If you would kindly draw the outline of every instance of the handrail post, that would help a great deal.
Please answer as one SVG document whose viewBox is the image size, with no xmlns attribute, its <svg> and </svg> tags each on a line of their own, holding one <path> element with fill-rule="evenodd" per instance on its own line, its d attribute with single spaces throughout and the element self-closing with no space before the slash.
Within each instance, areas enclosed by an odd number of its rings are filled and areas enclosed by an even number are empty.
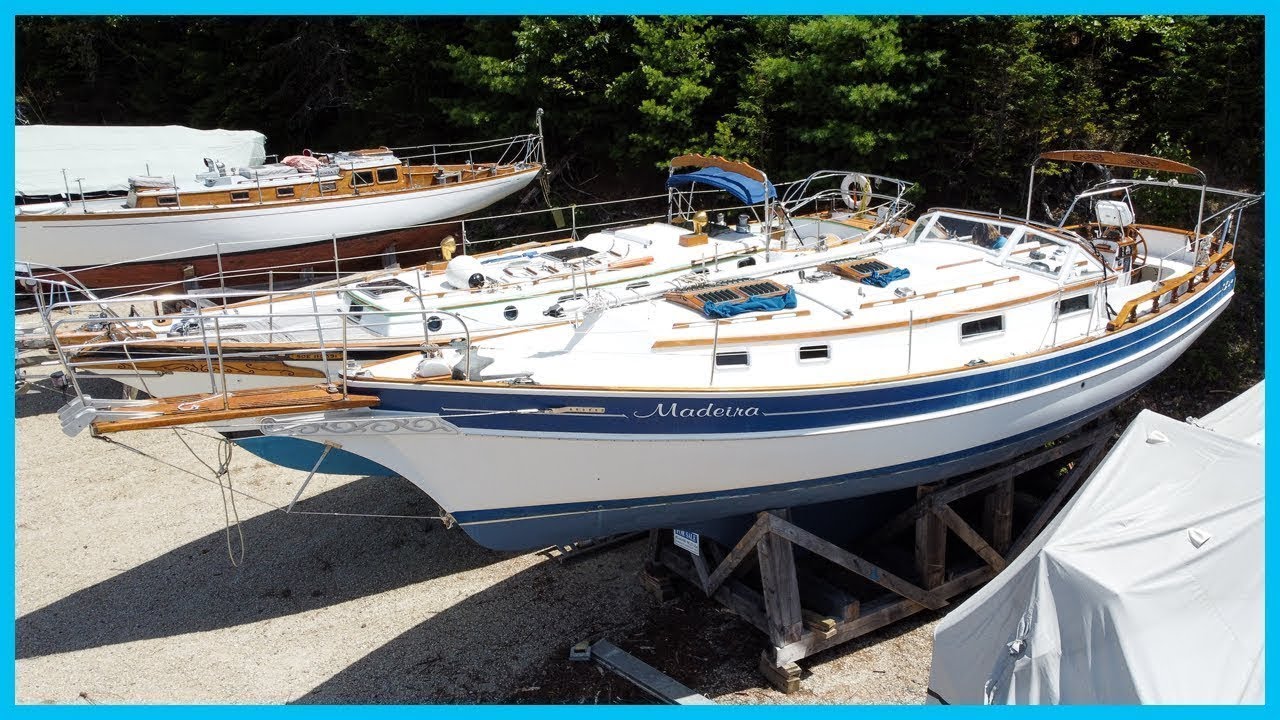
<svg viewBox="0 0 1280 720">
<path fill-rule="evenodd" d="M 347 319 L 344 312 L 340 316 L 342 332 L 342 369 L 341 373 L 342 381 L 342 396 L 345 401 L 348 397 L 348 376 L 350 368 L 349 363 L 348 350 Z"/>
<path fill-rule="evenodd" d="M 322 365 L 322 370 L 326 376 L 326 380 L 331 382 L 331 375 L 328 360 L 328 355 L 323 333 L 320 313 L 319 312 L 316 291 L 311 290 L 311 298 L 314 318 L 316 322 Z"/>
<path fill-rule="evenodd" d="M 215 251 L 218 269 L 218 275 L 220 294 L 222 298 L 224 312 L 227 307 L 226 291 L 227 287 L 223 264 L 222 255 L 220 247 L 221 243 L 215 243 Z"/>
<path fill-rule="evenodd" d="M 220 379 L 221 381 L 223 401 L 223 410 L 229 409 L 229 394 L 226 382 L 225 371 L 225 367 L 220 329 L 220 319 L 216 314 L 213 318 L 215 325 L 215 337 Z"/>
<path fill-rule="evenodd" d="M 334 256 L 335 280 L 340 279 L 341 275 L 339 261 L 338 247 L 336 240 L 336 233 L 331 233 L 331 240 Z"/>
<path fill-rule="evenodd" d="M 424 344 L 428 342 L 429 338 L 429 330 L 424 298 L 423 299 L 422 278 L 422 271 L 418 270 L 414 272 L 418 291 L 417 296 L 420 308 L 420 318 L 423 328 L 423 334 Z M 390 332 L 390 320 L 388 320 L 388 335 Z"/>
<path fill-rule="evenodd" d="M 712 362 L 711 362 L 709 386 L 714 386 L 715 373 L 716 367 L 716 362 L 718 354 L 718 339 L 720 320 L 718 318 L 713 320 L 714 325 Z"/>
<path fill-rule="evenodd" d="M 213 357 L 209 347 L 206 328 L 203 323 L 204 317 L 197 315 L 201 333 L 202 345 L 204 351 L 211 387 L 211 394 L 217 394 L 217 384 L 213 368 Z"/>
<path fill-rule="evenodd" d="M 913 352 L 913 336 L 914 314 L 914 310 L 909 310 L 908 327 L 908 331 L 907 364 L 906 373 L 911 374 Z"/>
<path fill-rule="evenodd" d="M 274 314 L 273 310 L 274 298 L 274 268 L 268 268 L 269 281 L 268 298 L 268 343 L 273 342 L 274 330 Z"/>
<path fill-rule="evenodd" d="M 1052 347 L 1057 347 L 1058 330 L 1060 325 L 1061 305 L 1063 288 L 1060 284 L 1055 302 L 1054 311 L 1054 326 Z"/>
</svg>

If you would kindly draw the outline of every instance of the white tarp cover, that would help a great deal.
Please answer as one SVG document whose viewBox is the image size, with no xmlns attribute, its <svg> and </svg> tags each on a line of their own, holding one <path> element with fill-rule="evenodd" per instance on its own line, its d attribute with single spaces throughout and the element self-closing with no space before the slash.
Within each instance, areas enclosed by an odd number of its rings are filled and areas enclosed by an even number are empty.
<svg viewBox="0 0 1280 720">
<path fill-rule="evenodd" d="M 1205 416 L 1194 421 L 1193 424 L 1258 445 L 1264 445 L 1265 381 L 1261 381 L 1250 389 Z"/>
<path fill-rule="evenodd" d="M 936 629 L 929 698 L 930 702 L 1007 704 L 1256 703 L 1264 702 L 1263 448 L 1256 444 L 1143 410 L 1071 502 L 1030 547 L 991 582 L 945 617 Z M 1260 437 L 1260 408 L 1253 420 Z"/>
<path fill-rule="evenodd" d="M 189 184 L 196 173 L 205 172 L 204 157 L 220 160 L 228 167 L 262 164 L 265 160 L 265 135 L 256 131 L 200 130 L 179 126 L 84 126 L 27 125 L 15 127 L 15 192 L 20 195 L 63 195 L 68 185 L 73 195 L 80 192 L 75 178 L 82 178 L 85 193 L 112 190 L 127 191 L 129 176 L 175 176 L 180 184 Z M 62 169 L 67 171 L 65 184 Z"/>
</svg>

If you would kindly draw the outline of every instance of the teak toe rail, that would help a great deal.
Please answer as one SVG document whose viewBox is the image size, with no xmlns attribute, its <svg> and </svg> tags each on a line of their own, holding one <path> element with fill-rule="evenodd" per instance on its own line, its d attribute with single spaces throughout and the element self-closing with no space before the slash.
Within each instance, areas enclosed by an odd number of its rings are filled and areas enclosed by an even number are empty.
<svg viewBox="0 0 1280 720">
<path fill-rule="evenodd" d="M 1137 324 L 1158 314 L 1161 307 L 1161 299 L 1166 293 L 1170 296 L 1165 305 L 1177 304 L 1183 297 L 1193 294 L 1197 286 L 1207 283 L 1212 277 L 1216 277 L 1223 272 L 1223 265 L 1230 262 L 1233 245 L 1228 243 L 1220 250 L 1211 256 L 1206 263 L 1181 276 L 1160 283 L 1156 289 L 1129 301 L 1124 305 L 1114 320 L 1110 321 L 1107 327 L 1109 331 L 1117 331 L 1127 326 Z M 1150 311 L 1139 319 L 1138 312 L 1139 306 L 1147 302 L 1152 302 Z M 1186 290 L 1180 290 L 1184 282 L 1187 286 Z"/>
</svg>

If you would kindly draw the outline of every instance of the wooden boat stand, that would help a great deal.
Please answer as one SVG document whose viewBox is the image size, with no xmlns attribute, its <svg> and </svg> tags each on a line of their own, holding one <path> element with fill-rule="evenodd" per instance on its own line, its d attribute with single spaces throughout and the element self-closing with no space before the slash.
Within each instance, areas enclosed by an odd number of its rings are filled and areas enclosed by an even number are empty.
<svg viewBox="0 0 1280 720">
<path fill-rule="evenodd" d="M 729 550 L 707 537 L 699 538 L 699 555 L 674 545 L 672 530 L 651 530 L 642 581 L 661 602 L 674 597 L 673 576 L 681 577 L 768 635 L 769 645 L 760 659 L 760 670 L 777 689 L 789 693 L 798 690 L 801 671 L 797 661 L 866 634 L 924 610 L 943 610 L 952 599 L 989 581 L 1037 537 L 1100 458 L 1117 428 L 1114 421 L 1096 420 L 1083 429 L 1000 466 L 918 488 L 916 501 L 852 545 L 858 551 L 837 545 L 793 523 L 788 509 L 759 512 L 753 525 Z"/>
</svg>

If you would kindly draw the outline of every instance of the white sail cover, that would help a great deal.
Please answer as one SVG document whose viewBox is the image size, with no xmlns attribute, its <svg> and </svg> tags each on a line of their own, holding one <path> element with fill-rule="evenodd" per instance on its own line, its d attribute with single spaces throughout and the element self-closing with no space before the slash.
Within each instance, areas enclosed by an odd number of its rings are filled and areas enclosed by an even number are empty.
<svg viewBox="0 0 1280 720">
<path fill-rule="evenodd" d="M 1032 545 L 991 582 L 945 617 L 936 629 L 929 698 L 931 702 L 1007 704 L 1260 703 L 1264 701 L 1264 641 L 1262 385 L 1241 404 L 1256 408 L 1248 420 L 1232 412 L 1230 431 L 1202 428 L 1143 410 L 1073 500 Z"/>
<path fill-rule="evenodd" d="M 19 196 L 63 195 L 69 185 L 72 194 L 80 193 L 75 179 L 82 178 L 84 192 L 128 191 L 128 177 L 148 175 L 163 177 L 176 176 L 179 184 L 190 183 L 196 173 L 205 172 L 204 158 L 221 160 L 228 168 L 262 164 L 265 160 L 265 135 L 256 131 L 200 130 L 179 126 L 90 126 L 27 125 L 15 127 L 15 191 Z M 64 184 L 63 169 L 68 179 Z"/>
</svg>

